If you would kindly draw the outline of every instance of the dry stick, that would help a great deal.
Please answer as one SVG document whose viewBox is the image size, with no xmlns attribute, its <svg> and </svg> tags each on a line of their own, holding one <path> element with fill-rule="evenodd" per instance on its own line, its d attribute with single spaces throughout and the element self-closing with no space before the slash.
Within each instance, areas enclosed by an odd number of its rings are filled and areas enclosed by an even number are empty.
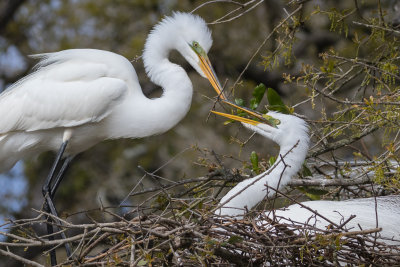
<svg viewBox="0 0 400 267">
<path fill-rule="evenodd" d="M 134 239 L 135 241 L 134 235 L 131 235 L 131 241 L 130 256 L 130 267 L 135 267 L 134 263 L 135 261 L 135 244 Z"/>
<path fill-rule="evenodd" d="M 163 168 L 174 160 L 179 156 L 191 148 L 189 147 L 190 148 L 186 148 L 181 151 L 168 160 L 167 162 L 162 165 L 154 171 L 152 172 L 153 174 L 157 172 L 161 169 Z M 134 191 L 137 187 L 139 183 L 137 183 L 127 196 L 124 198 L 120 204 L 120 206 L 132 195 Z M 146 173 L 145 175 L 143 175 L 140 181 L 141 181 L 146 177 Z"/>
<path fill-rule="evenodd" d="M 0 249 L 0 254 L 1 254 L 8 257 L 12 258 L 25 264 L 25 265 L 39 267 L 44 267 L 44 265 L 42 265 L 33 261 L 26 259 L 11 252 Z"/>
<path fill-rule="evenodd" d="M 222 3 L 220 2 L 226 3 L 230 3 L 238 5 L 242 7 L 248 3 L 244 4 L 235 1 L 229 0 L 211 0 L 213 1 L 208 1 L 204 3 L 203 3 L 191 11 L 190 13 L 193 13 L 199 9 L 207 5 L 217 3 Z M 256 0 L 251 0 L 253 1 L 249 1 L 252 2 Z"/>
<path fill-rule="evenodd" d="M 398 80 L 400 80 L 400 76 L 394 73 L 392 73 L 383 69 L 380 68 L 373 65 L 371 65 L 375 63 L 374 62 L 370 62 L 367 60 L 360 58 L 348 58 L 336 55 L 329 54 L 325 53 L 324 56 L 332 58 L 341 60 L 365 67 L 365 68 L 372 69 L 379 72 L 393 77 L 397 79 Z"/>
<path fill-rule="evenodd" d="M 339 225 L 338 225 L 326 217 L 319 213 L 315 210 L 312 209 L 305 205 L 300 202 L 296 201 L 295 199 L 284 193 L 266 184 L 265 186 L 269 188 L 270 189 L 274 190 L 277 193 L 275 194 L 280 194 L 291 201 L 310 211 L 314 214 L 320 217 L 336 227 L 339 228 Z"/>
<path fill-rule="evenodd" d="M 105 252 L 98 255 L 94 257 L 86 259 L 84 262 L 87 263 L 93 262 L 98 259 L 100 259 L 104 257 L 113 254 L 111 253 L 115 253 L 121 250 L 121 248 L 125 248 L 126 245 L 121 247 L 121 246 L 125 240 L 122 241 L 116 245 L 110 248 Z"/>
<path fill-rule="evenodd" d="M 344 227 L 347 223 L 356 217 L 356 215 L 352 215 L 342 223 L 340 224 L 338 228 L 340 228 L 340 229 Z"/>
<path fill-rule="evenodd" d="M 382 228 L 374 228 L 372 229 L 365 230 L 359 231 L 343 232 L 337 233 L 333 233 L 325 235 L 323 236 L 327 238 L 328 238 L 340 236 L 345 236 L 347 237 L 357 235 L 364 235 L 368 234 L 375 233 L 382 231 Z M 305 238 L 300 238 L 293 241 L 291 241 L 295 244 L 307 242 L 307 240 L 315 241 L 316 237 L 312 237 L 311 239 Z"/>
<path fill-rule="evenodd" d="M 144 240 L 132 242 L 132 244 L 125 245 L 121 247 L 122 244 L 127 240 L 124 240 L 122 241 L 113 247 L 107 250 L 107 251 L 85 261 L 86 263 L 95 261 L 96 260 L 109 255 L 112 253 L 115 253 L 125 248 L 131 247 L 132 245 L 142 243 L 146 241 Z M 152 234 L 157 237 L 162 238 L 169 238 L 169 234 L 170 234 L 176 231 L 167 232 L 166 235 L 156 231 L 155 231 L 150 228 L 149 229 L 143 228 L 141 228 L 143 232 L 143 230 L 148 234 Z M 136 266 L 136 264 L 133 265 Z M 179 230 L 181 229 L 176 229 Z"/>
<path fill-rule="evenodd" d="M 307 157 L 308 158 L 312 158 L 330 151 L 334 150 L 352 143 L 377 130 L 383 126 L 375 126 L 359 134 L 357 134 L 349 138 L 340 140 L 336 142 L 326 145 L 322 148 L 314 151 L 310 153 Z"/>
<path fill-rule="evenodd" d="M 230 182 L 235 181 L 239 182 L 249 178 L 249 175 L 242 175 L 224 174 L 218 171 L 217 171 L 207 176 L 200 176 L 200 177 L 181 180 L 171 185 L 165 185 L 161 187 L 154 187 L 145 189 L 145 190 L 133 193 L 131 196 L 135 196 L 148 193 L 170 189 L 180 185 L 185 185 L 193 183 L 203 183 L 211 181 L 219 181 Z M 373 180 L 368 177 L 363 177 L 364 173 L 359 175 L 359 177 L 351 179 L 344 179 L 338 178 L 330 179 L 326 178 L 298 179 L 294 178 L 289 181 L 287 185 L 292 187 L 303 186 L 317 186 L 321 187 L 340 186 L 348 186 L 366 184 Z M 315 177 L 326 177 L 323 175 L 312 176 Z"/>
<path fill-rule="evenodd" d="M 279 154 L 279 156 L 281 160 L 281 161 L 284 165 L 284 167 L 280 175 L 280 177 L 277 185 L 276 188 L 279 189 L 282 178 L 285 171 L 288 166 L 285 161 L 281 154 Z M 272 206 L 273 207 L 275 207 L 275 202 L 277 198 L 277 195 L 275 195 L 273 199 Z M 296 145 L 300 142 L 298 140 Z M 266 186 L 269 184 L 267 183 L 265 186 Z M 268 186 L 267 189 L 268 191 Z M 275 214 L 274 215 L 275 217 Z"/>
<path fill-rule="evenodd" d="M 87 244 L 90 244 L 84 251 L 79 255 L 80 258 L 84 258 L 87 254 L 89 254 L 92 249 L 99 243 L 106 238 L 107 238 L 112 234 L 110 233 L 105 233 L 103 234 L 97 239 L 92 243 L 91 244 L 90 243 L 93 238 L 97 236 L 97 235 L 100 230 L 99 228 L 99 231 L 89 240 Z"/>
<path fill-rule="evenodd" d="M 354 24 L 362 26 L 369 28 L 374 28 L 390 32 L 391 33 L 400 34 L 400 31 L 384 27 L 380 26 L 374 25 L 364 23 L 356 22 L 358 21 L 353 21 L 353 25 Z"/>
<path fill-rule="evenodd" d="M 356 121 L 358 118 L 362 118 L 362 115 L 367 111 L 363 110 L 353 118 L 345 124 L 333 129 L 329 132 L 325 134 L 322 135 L 324 136 L 320 136 L 320 140 L 319 140 L 308 150 L 312 150 L 311 151 L 316 147 L 320 145 L 321 142 L 322 144 L 326 146 L 327 145 L 326 143 L 327 137 L 336 135 L 334 134 L 336 133 L 340 133 L 340 131 L 344 131 L 345 129 L 350 127 L 352 122 Z M 338 119 L 340 119 L 339 117 Z"/>
<path fill-rule="evenodd" d="M 358 177 L 360 178 L 352 179 L 337 179 L 339 178 L 331 179 L 317 179 L 292 179 L 288 184 L 288 186 L 296 187 L 299 186 L 318 186 L 322 187 L 335 186 L 349 186 L 365 184 L 371 183 L 374 180 L 368 177 Z"/>
<path fill-rule="evenodd" d="M 291 13 L 291 14 L 278 24 L 264 40 L 261 44 L 257 49 L 248 62 L 243 70 L 240 74 L 232 87 L 232 91 L 234 87 L 235 88 L 241 78 L 246 70 L 247 70 L 251 63 L 258 54 L 262 48 L 277 30 L 279 28 L 288 20 L 295 14 L 302 9 L 303 5 L 301 3 L 298 8 Z"/>
<path fill-rule="evenodd" d="M 234 10 L 228 13 L 222 17 L 208 24 L 217 24 L 226 23 L 234 20 L 244 15 L 249 12 L 255 8 L 265 0 L 260 0 L 252 6 L 246 10 L 243 11 L 237 15 L 231 18 L 223 20 L 222 19 L 237 11 L 241 9 L 244 9 L 247 5 L 251 4 L 256 1 L 254 0 L 248 2 L 241 7 Z"/>
<path fill-rule="evenodd" d="M 217 24 L 229 22 L 234 20 L 242 16 L 252 10 L 264 1 L 265 0 L 252 0 L 245 3 L 240 3 L 235 1 L 225 0 L 212 0 L 214 1 L 209 1 L 200 5 L 191 11 L 190 13 L 192 13 L 201 8 L 209 4 L 220 3 L 220 2 L 231 3 L 239 6 L 241 6 L 227 13 L 221 17 L 214 21 L 208 24 Z M 231 18 L 224 20 L 223 19 L 235 13 L 239 10 L 245 10 L 235 16 Z M 259 1 L 246 10 L 243 9 L 252 4 L 257 1 Z"/>
<path fill-rule="evenodd" d="M 62 245 L 67 242 L 71 242 L 80 240 L 84 235 L 85 234 L 78 234 L 78 235 L 64 239 L 60 239 L 49 241 L 44 242 L 36 241 L 31 241 L 27 243 L 5 242 L 0 242 L 0 246 L 19 247 L 34 247 L 43 246 L 58 245 Z M 115 223 L 114 225 L 108 224 L 111 226 L 105 227 L 99 227 L 102 231 L 117 234 L 122 234 L 127 232 L 128 231 L 123 231 L 118 228 L 117 228 L 119 224 Z M 89 236 L 95 233 L 98 229 L 98 228 L 95 229 L 90 231 L 85 235 Z M 77 226 L 76 229 L 83 228 L 85 228 Z"/>
</svg>

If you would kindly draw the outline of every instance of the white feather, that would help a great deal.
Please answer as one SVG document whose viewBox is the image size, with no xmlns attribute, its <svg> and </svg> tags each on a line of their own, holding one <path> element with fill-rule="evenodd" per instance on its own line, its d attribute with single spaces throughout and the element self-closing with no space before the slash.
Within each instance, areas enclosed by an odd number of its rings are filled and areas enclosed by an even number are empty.
<svg viewBox="0 0 400 267">
<path fill-rule="evenodd" d="M 242 217 L 247 207 L 248 211 L 267 196 L 271 196 L 275 194 L 274 190 L 267 187 L 266 185 L 275 189 L 279 189 L 285 186 L 290 181 L 291 177 L 297 173 L 301 167 L 305 159 L 309 145 L 308 127 L 305 121 L 294 116 L 282 114 L 274 112 L 267 112 L 268 115 L 280 120 L 281 123 L 275 128 L 265 124 L 259 124 L 255 126 L 249 124 L 243 123 L 244 126 L 273 141 L 280 145 L 279 155 L 275 164 L 268 170 L 261 174 L 241 182 L 228 192 L 220 201 L 221 208 L 216 211 L 216 214 L 221 215 Z"/>
<path fill-rule="evenodd" d="M 275 195 L 276 191 L 268 188 L 280 189 L 285 186 L 301 167 L 306 156 L 309 146 L 308 128 L 306 122 L 294 116 L 271 112 L 267 114 L 280 120 L 280 124 L 275 128 L 265 124 L 252 125 L 243 123 L 244 126 L 275 142 L 280 145 L 280 152 L 276 162 L 270 169 L 263 173 L 239 183 L 220 200 L 220 208 L 216 210 L 216 215 L 230 216 L 241 218 L 245 212 L 245 208 L 250 209 L 266 197 Z M 270 211 L 265 214 L 271 218 L 276 218 L 283 223 L 294 223 L 313 225 L 320 229 L 328 226 L 330 222 L 315 214 L 314 210 L 335 224 L 340 225 L 352 215 L 357 216 L 346 224 L 346 228 L 350 230 L 370 229 L 377 227 L 382 227 L 379 238 L 385 238 L 381 240 L 389 244 L 400 244 L 400 196 L 393 195 L 384 197 L 357 199 L 342 201 L 311 201 L 303 202 L 302 205 L 296 204 L 283 209 Z M 260 218 L 258 222 L 259 226 L 270 224 Z M 303 206 L 309 207 L 311 211 Z"/>
<path fill-rule="evenodd" d="M 400 196 L 393 195 L 387 196 L 345 200 L 346 201 L 309 201 L 301 203 L 302 205 L 296 204 L 283 209 L 272 211 L 267 215 L 271 218 L 275 217 L 280 223 L 294 223 L 302 225 L 305 224 L 312 225 L 320 229 L 327 227 L 332 224 L 317 214 L 321 215 L 338 225 L 341 225 L 353 215 L 357 216 L 344 225 L 347 230 L 356 231 L 377 228 L 383 228 L 379 235 L 387 240 L 384 241 L 389 244 L 400 244 Z M 375 207 L 375 201 L 377 206 Z"/>
<path fill-rule="evenodd" d="M 210 33 L 204 21 L 200 17 L 190 14 L 176 13 L 171 17 L 167 17 L 154 28 L 147 41 L 143 59 L 150 78 L 154 82 L 163 87 L 164 92 L 161 98 L 149 99 L 143 95 L 135 70 L 126 58 L 110 52 L 91 49 L 75 49 L 33 56 L 40 59 L 33 73 L 20 80 L 0 95 L 0 172 L 8 170 L 20 159 L 34 155 L 47 150 L 57 151 L 65 138 L 69 138 L 66 154 L 76 154 L 105 139 L 128 138 L 138 138 L 163 133 L 177 124 L 185 115 L 189 109 L 192 97 L 192 84 L 183 68 L 168 61 L 168 54 L 171 49 L 176 49 L 192 64 L 201 75 L 206 76 L 198 65 L 200 57 L 191 49 L 189 41 L 196 41 L 204 46 L 204 50 L 208 51 L 212 42 Z"/>
</svg>

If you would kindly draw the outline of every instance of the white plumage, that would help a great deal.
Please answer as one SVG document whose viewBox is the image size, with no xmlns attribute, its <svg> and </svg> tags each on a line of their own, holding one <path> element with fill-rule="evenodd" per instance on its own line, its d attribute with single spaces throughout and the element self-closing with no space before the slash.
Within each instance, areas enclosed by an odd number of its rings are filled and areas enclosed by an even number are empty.
<svg viewBox="0 0 400 267">
<path fill-rule="evenodd" d="M 275 216 L 280 223 L 292 223 L 314 225 L 319 229 L 323 229 L 332 224 L 318 215 L 319 214 L 340 226 L 353 215 L 357 216 L 345 224 L 345 229 L 353 231 L 372 229 L 378 227 L 382 228 L 382 231 L 378 233 L 379 237 L 386 239 L 384 241 L 389 244 L 400 244 L 400 196 L 396 195 L 386 196 L 356 199 L 352 199 L 341 201 L 327 201 L 323 200 L 302 202 L 301 204 L 318 213 L 317 214 L 298 204 L 295 204 L 283 209 L 272 211 L 267 215 L 271 218 Z M 375 200 L 377 205 L 375 210 Z"/>
<path fill-rule="evenodd" d="M 203 19 L 195 15 L 183 13 L 175 13 L 172 17 L 167 17 L 155 27 L 147 39 L 143 56 L 145 68 L 151 80 L 162 87 L 164 91 L 160 98 L 150 99 L 143 95 L 135 70 L 127 59 L 112 52 L 90 49 L 74 49 L 53 53 L 37 55 L 40 60 L 34 72 L 16 83 L 0 95 L 0 173 L 8 170 L 19 160 L 49 150 L 57 151 L 63 141 L 68 139 L 67 154 L 77 154 L 105 139 L 128 138 L 138 138 L 163 133 L 177 124 L 185 115 L 189 109 L 192 97 L 192 84 L 184 69 L 168 60 L 169 50 L 176 49 L 204 77 L 208 78 L 219 94 L 220 86 L 206 54 L 212 43 L 211 34 Z"/>
<path fill-rule="evenodd" d="M 246 123 L 241 123 L 247 128 L 275 142 L 280 145 L 280 150 L 276 162 L 270 169 L 263 173 L 254 177 L 245 180 L 239 183 L 224 196 L 219 203 L 224 205 L 215 212 L 220 215 L 234 216 L 238 218 L 244 214 L 246 206 L 248 211 L 261 201 L 267 196 L 271 196 L 275 194 L 274 189 L 269 189 L 264 185 L 277 189 L 285 186 L 301 167 L 305 159 L 309 145 L 308 127 L 305 121 L 294 116 L 279 113 L 270 111 L 266 114 L 281 121 L 276 127 L 261 123 L 254 125 Z"/>
<path fill-rule="evenodd" d="M 267 115 L 279 120 L 280 124 L 275 127 L 240 117 L 222 113 L 216 113 L 242 122 L 245 127 L 277 143 L 280 147 L 279 155 L 275 164 L 266 172 L 241 182 L 228 192 L 221 200 L 219 206 L 215 213 L 221 216 L 231 216 L 237 219 L 242 218 L 246 210 L 252 208 L 266 197 L 275 195 L 276 191 L 270 188 L 281 190 L 300 169 L 305 159 L 309 146 L 308 126 L 304 120 L 291 115 L 287 115 L 269 111 Z M 394 195 L 374 198 L 354 199 L 342 201 L 309 201 L 293 205 L 283 209 L 270 211 L 265 214 L 272 219 L 277 218 L 279 222 L 288 223 L 294 222 L 301 225 L 308 224 L 323 229 L 333 223 L 340 225 L 353 215 L 357 216 L 345 225 L 346 229 L 357 230 L 379 227 L 383 228 L 378 236 L 380 240 L 389 244 L 400 244 L 400 196 Z M 268 224 L 260 219 L 260 225 Z M 317 214 L 324 216 L 328 221 Z"/>
</svg>

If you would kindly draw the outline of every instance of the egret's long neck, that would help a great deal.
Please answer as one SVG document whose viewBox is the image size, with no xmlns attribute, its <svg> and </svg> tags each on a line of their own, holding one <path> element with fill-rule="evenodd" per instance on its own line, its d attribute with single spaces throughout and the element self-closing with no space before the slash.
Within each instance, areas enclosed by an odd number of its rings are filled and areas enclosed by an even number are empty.
<svg viewBox="0 0 400 267">
<path fill-rule="evenodd" d="M 190 107 L 192 98 L 193 91 L 192 84 L 187 74 L 182 67 L 169 61 L 168 56 L 170 51 L 177 48 L 173 46 L 176 40 L 172 34 L 168 35 L 169 27 L 158 28 L 150 34 L 146 42 L 143 58 L 146 71 L 151 81 L 163 88 L 163 95 L 158 98 L 150 99 L 144 96 L 140 89 L 130 93 L 122 108 L 128 111 L 120 113 L 127 117 L 118 120 L 128 122 L 123 127 L 117 125 L 113 131 L 113 138 L 127 137 L 137 138 L 164 133 L 176 125 L 187 113 Z"/>
<path fill-rule="evenodd" d="M 162 133 L 168 130 L 177 124 L 187 113 L 191 105 L 193 90 L 192 84 L 185 70 L 180 66 L 169 61 L 168 56 L 171 50 L 176 49 L 177 39 L 176 32 L 171 25 L 166 24 L 161 27 L 156 27 L 154 31 L 147 38 L 143 55 L 144 66 L 151 81 L 163 88 L 163 95 L 159 98 L 146 100 L 143 108 L 149 111 L 144 116 L 152 126 L 147 135 Z"/>
<path fill-rule="evenodd" d="M 274 165 L 267 171 L 261 174 L 241 182 L 228 192 L 221 200 L 220 204 L 223 204 L 222 208 L 217 210 L 215 214 L 240 217 L 244 214 L 246 207 L 248 211 L 267 196 L 272 196 L 277 192 L 272 189 L 279 189 L 286 185 L 290 180 L 292 176 L 296 174 L 303 164 L 308 148 L 308 136 L 304 140 L 300 139 L 294 140 L 286 144 L 282 144 L 280 148 L 279 155 Z"/>
<path fill-rule="evenodd" d="M 159 62 L 151 66 L 147 65 L 151 70 L 148 74 L 151 80 L 158 85 L 162 87 L 163 93 L 161 97 L 153 99 L 147 99 L 143 102 L 144 104 L 143 109 L 149 111 L 143 115 L 152 126 L 147 135 L 162 133 L 170 129 L 178 123 L 187 113 L 191 105 L 193 90 L 192 84 L 186 72 L 179 66 L 170 62 L 167 58 L 160 58 Z"/>
</svg>

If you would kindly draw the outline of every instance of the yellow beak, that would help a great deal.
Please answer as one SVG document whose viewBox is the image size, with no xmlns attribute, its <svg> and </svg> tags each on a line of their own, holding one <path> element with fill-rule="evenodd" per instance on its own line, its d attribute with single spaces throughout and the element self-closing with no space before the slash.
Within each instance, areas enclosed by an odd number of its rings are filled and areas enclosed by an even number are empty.
<svg viewBox="0 0 400 267">
<path fill-rule="evenodd" d="M 199 54 L 200 63 L 200 67 L 203 72 L 206 76 L 217 93 L 219 98 L 222 99 L 227 99 L 222 91 L 222 87 L 217 77 L 210 61 L 207 55 L 206 54 L 202 55 Z"/>
<path fill-rule="evenodd" d="M 255 126 L 261 123 L 253 120 L 238 116 L 225 113 L 223 113 L 215 111 L 212 110 L 211 112 L 218 115 L 234 120 L 250 124 Z"/>
<path fill-rule="evenodd" d="M 268 115 L 257 112 L 258 111 L 251 110 L 247 108 L 239 106 L 227 100 L 223 99 L 223 103 L 229 104 L 229 105 L 245 112 L 252 116 L 256 117 L 259 121 L 254 120 L 234 115 L 230 114 L 223 113 L 215 111 L 210 111 L 218 115 L 222 116 L 238 121 L 246 123 L 253 125 L 257 125 L 261 123 L 264 123 L 271 126 L 275 128 L 280 124 L 280 121 Z"/>
<path fill-rule="evenodd" d="M 223 102 L 229 105 L 245 112 L 257 118 L 262 121 L 266 121 L 264 122 L 268 123 L 263 116 L 264 115 L 256 111 L 248 109 L 249 108 L 242 107 L 235 104 L 231 102 L 224 99 Z"/>
</svg>

